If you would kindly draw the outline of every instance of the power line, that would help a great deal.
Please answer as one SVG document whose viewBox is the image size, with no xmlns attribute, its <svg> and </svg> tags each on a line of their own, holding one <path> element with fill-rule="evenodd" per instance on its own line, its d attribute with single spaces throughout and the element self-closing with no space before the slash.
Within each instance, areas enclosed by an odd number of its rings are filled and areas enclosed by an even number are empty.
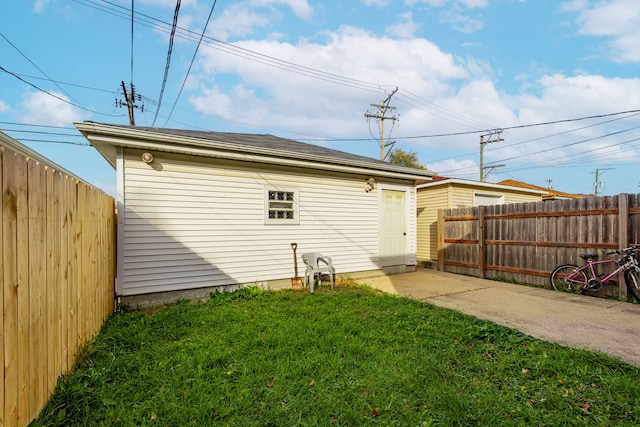
<svg viewBox="0 0 640 427">
<path fill-rule="evenodd" d="M 556 133 L 537 138 L 532 139 L 523 141 L 518 143 L 507 145 L 508 147 L 512 147 L 518 145 L 529 142 L 532 142 L 544 139 L 569 133 L 575 132 L 586 129 L 591 127 L 598 126 L 616 121 L 625 119 L 636 116 L 640 113 L 636 113 L 623 117 L 618 118 L 604 121 L 581 127 L 566 131 Z M 465 153 L 457 156 L 447 158 L 443 159 L 437 159 L 433 161 L 434 163 L 443 161 L 448 160 L 453 160 L 458 158 L 467 157 L 475 153 Z M 531 155 L 535 155 L 535 153 L 528 152 L 524 155 L 530 156 Z M 501 148 L 497 147 L 495 149 L 491 149 L 487 150 L 489 152 L 497 150 Z M 624 114 L 627 112 L 622 112 L 618 113 L 612 113 L 612 115 L 620 114 Z M 588 119 L 591 117 L 587 117 L 584 119 Z M 571 119 L 573 121 L 577 119 Z"/>
<path fill-rule="evenodd" d="M 598 115 L 588 116 L 578 118 L 566 119 L 549 122 L 543 122 L 507 127 L 502 127 L 499 129 L 506 130 L 533 127 L 586 120 L 633 113 L 640 113 L 640 109 Z M 411 136 L 407 136 L 395 137 L 395 139 L 402 139 L 406 140 L 411 139 L 421 139 L 456 136 L 470 135 L 490 132 L 495 129 L 482 129 L 470 131 L 435 134 L 430 134 Z M 319 138 L 316 139 L 309 138 L 301 140 L 308 141 L 341 142 L 348 142 L 369 141 L 371 138 L 333 138 L 335 139 Z"/>
<path fill-rule="evenodd" d="M 398 100 L 412 106 L 417 109 L 424 111 L 441 119 L 456 123 L 462 124 L 468 127 L 474 126 L 489 127 L 488 125 L 464 116 L 445 108 L 425 99 L 414 93 L 406 89 L 401 89 L 398 95 Z M 428 110 L 421 107 L 427 107 L 433 110 Z"/>
<path fill-rule="evenodd" d="M 327 72 L 286 61 L 210 37 L 206 36 L 202 39 L 206 41 L 205 45 L 220 51 L 279 69 L 332 83 L 363 90 L 380 92 L 386 89 L 392 89 L 392 85 L 384 85 L 364 81 Z M 100 0 L 101 4 L 94 0 L 73 0 L 80 3 L 123 19 L 129 19 L 130 10 L 125 7 L 106 0 Z M 136 11 L 136 22 L 159 31 L 170 32 L 173 26 L 161 20 Z M 176 36 L 187 40 L 196 41 L 201 37 L 199 33 L 177 26 L 176 31 Z"/>
<path fill-rule="evenodd" d="M 165 70 L 158 103 L 158 107 L 155 114 L 154 119 L 152 123 L 152 127 L 154 127 L 158 115 L 158 111 L 160 110 L 169 70 L 170 66 L 174 38 L 177 26 L 178 16 L 181 3 L 181 0 L 177 0 L 175 9 L 174 14 L 173 23 L 170 35 L 169 44 L 166 63 Z"/>
<path fill-rule="evenodd" d="M 130 80 L 131 86 L 133 86 L 134 74 L 134 15 L 135 17 L 134 10 L 134 0 L 131 0 L 131 48 L 130 71 L 131 76 Z"/>
<path fill-rule="evenodd" d="M 50 140 L 40 139 L 33 139 L 19 138 L 18 141 L 22 142 L 26 141 L 31 142 L 42 142 L 51 143 L 64 144 L 81 146 L 85 146 L 89 147 L 92 145 L 88 143 L 73 142 L 69 141 Z"/>
<path fill-rule="evenodd" d="M 621 142 L 600 147 L 585 151 L 575 155 L 568 155 L 554 158 L 554 161 L 545 166 L 546 167 L 568 166 L 570 162 L 579 162 L 581 167 L 589 167 L 586 162 L 596 159 L 598 164 L 602 164 L 604 156 L 595 152 L 609 149 L 634 142 L 640 141 L 640 138 L 633 138 Z M 534 166 L 524 166 L 511 168 L 507 169 L 512 172 L 542 167 L 539 165 Z M 614 154 L 618 154 L 636 149 L 638 146 L 632 146 L 617 152 Z M 622 164 L 616 162 L 617 166 Z"/>
<path fill-rule="evenodd" d="M 187 71 L 184 77 L 181 87 L 169 114 L 164 123 L 165 128 L 169 120 L 172 115 L 174 110 L 181 95 L 194 62 L 198 51 L 214 10 L 217 2 L 217 0 L 214 1 L 205 24 L 200 38 L 197 45 Z"/>
<path fill-rule="evenodd" d="M 640 126 L 622 130 L 608 133 L 606 134 L 591 138 L 589 138 L 556 147 L 549 148 L 531 153 L 525 154 L 528 156 L 544 153 L 577 145 L 616 135 L 622 134 L 622 133 L 638 129 L 640 128 Z M 517 159 L 522 156 L 515 156 L 508 158 L 502 159 L 491 163 L 503 162 L 511 160 Z"/>
<path fill-rule="evenodd" d="M 74 83 L 64 82 L 41 77 L 24 74 L 18 73 L 13 73 L 17 76 L 25 78 L 40 80 L 45 80 L 57 84 L 71 86 L 79 88 L 84 89 L 113 94 L 117 92 L 113 90 L 108 90 Z"/>
<path fill-rule="evenodd" d="M 623 120 L 635 116 L 639 115 L 640 113 L 636 113 L 624 117 L 620 117 L 596 123 L 585 126 L 551 134 L 518 142 L 504 144 L 510 148 L 514 148 L 523 144 L 542 140 L 579 131 L 593 127 L 599 126 L 616 121 Z M 494 149 L 490 149 L 486 151 L 489 152 L 494 151 L 500 149 L 498 146 Z M 522 154 L 526 156 L 535 155 L 528 151 L 528 152 Z M 514 136 L 509 132 L 510 139 L 514 139 Z M 540 160 L 544 162 L 544 159 Z M 516 149 L 520 151 L 517 147 Z"/>
<path fill-rule="evenodd" d="M 7 70 L 4 67 L 0 66 L 0 70 L 8 74 L 13 76 L 24 83 L 36 89 L 37 90 L 42 92 L 63 102 L 75 107 L 95 114 L 114 117 L 120 115 L 115 115 L 102 113 L 92 110 L 78 104 L 70 102 L 70 101 L 41 88 L 34 84 L 22 78 L 17 74 Z"/>
<path fill-rule="evenodd" d="M 73 134 L 57 132 L 34 131 L 29 130 L 11 129 L 4 128 L 0 128 L 0 131 L 6 132 L 19 133 L 38 134 L 56 136 L 61 136 L 77 138 L 83 138 L 83 136 L 79 134 Z"/>
<path fill-rule="evenodd" d="M 21 126 L 40 127 L 44 128 L 61 129 L 76 130 L 76 127 L 60 126 L 45 125 L 39 124 L 34 124 L 24 123 L 14 122 L 0 121 L 0 124 L 12 125 Z"/>
<path fill-rule="evenodd" d="M 31 64 L 46 77 L 47 80 L 51 82 L 63 92 L 69 99 L 73 100 L 77 104 L 81 104 L 70 95 L 52 79 L 25 54 L 15 45 L 3 34 L 0 31 L 0 36 L 10 45 L 16 50 Z"/>
</svg>

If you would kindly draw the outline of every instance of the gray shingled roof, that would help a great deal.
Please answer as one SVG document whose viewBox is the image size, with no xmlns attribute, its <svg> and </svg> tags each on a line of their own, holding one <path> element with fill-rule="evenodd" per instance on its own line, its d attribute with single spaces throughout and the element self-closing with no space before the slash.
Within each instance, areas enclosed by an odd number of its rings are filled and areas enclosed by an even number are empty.
<svg viewBox="0 0 640 427">
<path fill-rule="evenodd" d="M 153 149 L 177 153 L 203 155 L 209 153 L 214 157 L 242 158 L 265 163 L 302 166 L 323 170 L 342 170 L 348 169 L 353 173 L 360 173 L 404 179 L 420 180 L 431 179 L 434 173 L 428 170 L 412 168 L 346 152 L 266 134 L 252 134 L 217 132 L 107 124 L 87 121 L 75 125 L 110 164 L 116 169 L 117 146 L 134 148 Z"/>
<path fill-rule="evenodd" d="M 433 174 L 431 172 L 393 164 L 384 161 L 324 147 L 317 145 L 297 141 L 266 134 L 253 134 L 218 132 L 177 129 L 157 128 L 123 125 L 109 125 L 107 126 L 129 129 L 157 134 L 164 134 L 202 140 L 203 143 L 210 142 L 224 143 L 230 149 L 236 149 L 241 152 L 251 152 L 255 150 L 269 150 L 271 155 L 283 157 L 295 157 L 296 154 L 334 160 L 340 163 L 365 163 L 373 167 L 387 170 L 391 169 L 411 173 L 419 171 L 423 174 Z"/>
<path fill-rule="evenodd" d="M 132 128 L 143 131 L 180 136 L 205 140 L 222 142 L 235 145 L 239 148 L 265 148 L 280 152 L 297 153 L 346 160 L 362 161 L 378 163 L 385 165 L 390 163 L 374 159 L 369 157 L 357 155 L 312 144 L 297 141 L 279 137 L 268 134 L 253 134 L 218 132 L 175 129 L 157 128 L 134 126 L 116 125 L 117 127 Z"/>
</svg>

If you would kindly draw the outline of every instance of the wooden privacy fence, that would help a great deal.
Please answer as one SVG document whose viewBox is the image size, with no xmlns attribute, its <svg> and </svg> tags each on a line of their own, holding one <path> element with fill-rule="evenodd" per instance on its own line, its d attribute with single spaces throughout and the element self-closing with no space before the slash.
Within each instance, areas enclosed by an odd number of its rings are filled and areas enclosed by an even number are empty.
<svg viewBox="0 0 640 427">
<path fill-rule="evenodd" d="M 566 263 L 581 264 L 580 254 L 611 251 L 640 243 L 640 195 L 621 194 L 616 196 L 577 199 L 441 210 L 438 219 L 438 270 L 487 278 L 502 278 L 542 286 L 548 286 L 550 274 L 556 266 Z M 626 298 L 626 288 L 620 279 L 616 286 L 603 287 L 605 294 Z"/>
<path fill-rule="evenodd" d="M 2 252 L 0 259 L 0 365 L 4 367 L 4 378 L 0 380 L 0 425 L 6 427 L 24 427 L 39 414 L 55 388 L 58 377 L 72 368 L 80 347 L 97 333 L 114 308 L 115 250 L 115 214 L 113 198 L 92 187 L 68 177 L 6 148 L 0 148 L 0 185 L 3 201 L 1 215 L 0 239 Z"/>
</svg>

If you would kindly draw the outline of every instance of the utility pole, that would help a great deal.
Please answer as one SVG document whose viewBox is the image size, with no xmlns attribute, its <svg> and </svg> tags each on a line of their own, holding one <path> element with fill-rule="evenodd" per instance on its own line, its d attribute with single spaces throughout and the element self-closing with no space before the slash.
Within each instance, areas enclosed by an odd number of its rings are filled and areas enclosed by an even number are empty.
<svg viewBox="0 0 640 427">
<path fill-rule="evenodd" d="M 595 174 L 594 190 L 595 196 L 598 196 L 598 188 L 603 186 L 604 184 L 603 182 L 599 180 L 599 172 L 603 172 L 607 170 L 613 170 L 616 168 L 604 168 L 600 169 L 596 169 Z"/>
<path fill-rule="evenodd" d="M 122 87 L 125 99 L 125 101 L 116 99 L 116 106 L 121 107 L 125 105 L 127 106 L 128 110 L 130 125 L 135 127 L 134 110 L 136 108 L 140 108 L 143 113 L 144 111 L 144 104 L 140 106 L 136 105 L 135 102 L 136 100 L 141 101 L 142 99 L 141 95 L 135 93 L 135 88 L 132 82 L 130 85 L 131 93 L 128 93 L 124 81 L 122 81 Z"/>
<path fill-rule="evenodd" d="M 391 120 L 395 122 L 398 118 L 395 116 L 386 116 L 385 114 L 387 110 L 392 110 L 396 108 L 388 105 L 390 101 L 392 96 L 399 90 L 397 86 L 388 97 L 379 104 L 369 104 L 378 109 L 378 113 L 370 113 L 368 110 L 365 114 L 365 117 L 370 118 L 374 118 L 379 121 L 380 125 L 380 160 L 384 161 L 388 153 L 385 153 L 386 147 L 391 147 L 395 144 L 395 140 L 389 143 L 385 143 L 384 126 L 384 120 Z"/>
<path fill-rule="evenodd" d="M 503 167 L 507 165 L 499 165 L 484 167 L 484 156 L 483 154 L 485 145 L 491 143 L 504 141 L 505 140 L 501 137 L 502 129 L 497 129 L 491 131 L 487 134 L 480 136 L 480 181 L 485 182 L 487 174 L 485 171 L 487 169 L 493 169 L 499 167 Z"/>
</svg>

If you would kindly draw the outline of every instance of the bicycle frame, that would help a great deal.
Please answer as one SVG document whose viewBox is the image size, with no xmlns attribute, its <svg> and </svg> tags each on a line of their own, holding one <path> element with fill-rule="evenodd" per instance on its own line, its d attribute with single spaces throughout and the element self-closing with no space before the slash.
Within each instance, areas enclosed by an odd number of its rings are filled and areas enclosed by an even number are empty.
<svg viewBox="0 0 640 427">
<path fill-rule="evenodd" d="M 585 265 L 582 266 L 573 273 L 569 275 L 566 279 L 578 283 L 584 283 L 578 280 L 572 280 L 581 272 L 586 270 L 591 274 L 587 274 L 587 280 L 590 280 L 594 278 L 598 279 L 602 283 L 606 282 L 615 276 L 621 271 L 625 269 L 624 265 L 620 265 L 616 260 L 610 259 L 599 261 L 587 261 Z M 601 264 L 609 264 L 614 263 L 619 266 L 610 274 L 600 278 L 598 276 L 594 267 Z"/>
</svg>

